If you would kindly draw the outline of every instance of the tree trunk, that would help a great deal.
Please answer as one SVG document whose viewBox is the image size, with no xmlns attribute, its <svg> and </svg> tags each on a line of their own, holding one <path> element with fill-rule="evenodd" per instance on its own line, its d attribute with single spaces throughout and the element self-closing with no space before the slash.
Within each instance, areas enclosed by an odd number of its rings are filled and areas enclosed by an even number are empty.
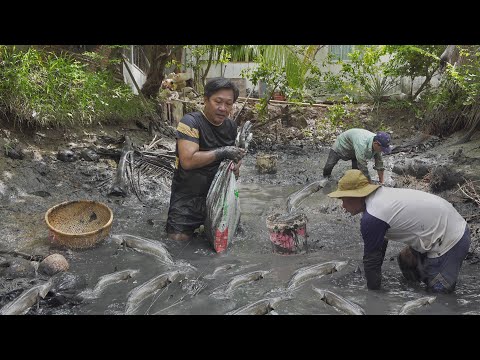
<svg viewBox="0 0 480 360">
<path fill-rule="evenodd" d="M 211 66 L 212 60 L 213 59 L 214 47 L 216 46 L 212 45 L 210 47 L 210 51 L 209 58 L 207 64 L 207 66 L 204 72 L 201 77 L 201 80 L 202 88 L 205 87 L 206 79 L 208 73 Z"/>
<path fill-rule="evenodd" d="M 164 71 L 166 64 L 170 58 L 173 50 L 171 45 L 149 45 L 145 46 L 148 59 L 150 63 L 150 67 L 147 76 L 146 81 L 143 86 L 141 90 L 142 94 L 147 98 L 151 98 L 155 97 L 158 93 L 162 82 L 164 78 Z"/>
<path fill-rule="evenodd" d="M 417 97 L 424 89 L 431 80 L 436 71 L 437 71 L 438 67 L 428 74 L 427 75 L 423 83 L 422 84 L 413 96 L 412 100 L 415 100 Z M 413 86 L 412 85 L 412 88 L 413 90 Z M 413 84 L 413 82 L 411 83 Z"/>
<path fill-rule="evenodd" d="M 473 108 L 475 109 L 471 110 L 471 114 L 470 116 L 474 117 L 474 119 L 471 127 L 467 132 L 464 137 L 463 137 L 453 145 L 456 145 L 463 144 L 469 141 L 470 141 L 471 137 L 480 126 L 480 112 L 476 111 L 477 109 Z"/>
</svg>

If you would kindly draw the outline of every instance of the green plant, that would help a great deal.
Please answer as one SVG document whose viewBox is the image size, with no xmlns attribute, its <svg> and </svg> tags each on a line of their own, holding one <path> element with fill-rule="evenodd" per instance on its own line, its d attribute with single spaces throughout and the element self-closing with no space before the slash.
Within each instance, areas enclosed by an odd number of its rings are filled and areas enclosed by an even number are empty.
<svg viewBox="0 0 480 360">
<path fill-rule="evenodd" d="M 388 93 L 391 90 L 397 85 L 397 80 L 387 77 L 381 77 L 369 74 L 366 74 L 366 79 L 364 83 L 364 88 L 369 95 L 373 101 L 374 105 L 378 106 Z"/>
<path fill-rule="evenodd" d="M 342 120 L 347 116 L 348 112 L 345 106 L 341 104 L 336 104 L 329 107 L 327 115 L 327 118 L 329 122 L 336 126 L 340 126 L 344 125 Z"/>
<path fill-rule="evenodd" d="M 386 53 L 391 56 L 385 67 L 385 73 L 392 77 L 408 77 L 410 80 L 410 84 L 413 84 L 414 79 L 423 77 L 423 81 L 413 94 L 413 86 L 410 86 L 408 97 L 413 101 L 424 91 L 431 87 L 430 82 L 432 78 L 438 70 L 440 63 L 439 58 L 445 47 L 441 45 L 385 45 Z"/>
<path fill-rule="evenodd" d="M 185 65 L 193 70 L 195 82 L 195 88 L 199 93 L 203 93 L 203 89 L 205 85 L 206 79 L 212 64 L 218 64 L 223 65 L 229 63 L 232 58 L 232 53 L 234 46 L 228 45 L 186 45 L 184 48 L 189 50 L 190 56 Z"/>
<path fill-rule="evenodd" d="M 348 62 L 340 60 L 331 56 L 327 57 L 325 64 L 329 65 L 333 65 L 340 68 L 339 72 L 326 71 L 322 73 L 321 78 L 324 83 L 332 92 L 349 95 L 352 99 L 365 95 L 372 100 L 375 105 L 378 105 L 393 88 L 398 85 L 399 79 L 395 76 L 391 76 L 387 71 L 386 62 L 381 58 L 386 55 L 386 50 L 385 46 L 367 46 L 357 45 L 352 52 L 348 54 L 349 58 Z"/>
<path fill-rule="evenodd" d="M 305 128 L 303 129 L 302 130 L 302 134 L 307 138 L 311 138 L 313 135 L 313 133 L 311 129 Z"/>
<path fill-rule="evenodd" d="M 383 131 L 388 133 L 392 131 L 392 129 L 388 126 L 385 124 L 383 120 L 381 120 L 380 123 L 377 124 L 376 129 L 378 131 Z"/>
<path fill-rule="evenodd" d="M 16 122 L 23 125 L 42 126 L 66 126 L 70 124 L 85 124 L 100 123 L 112 120 L 121 121 L 141 116 L 147 114 L 153 110 L 153 104 L 143 104 L 138 96 L 134 95 L 131 90 L 126 84 L 117 82 L 111 72 L 107 70 L 88 71 L 88 64 L 81 63 L 68 55 L 57 55 L 53 53 L 40 51 L 30 48 L 25 51 L 18 51 L 14 48 L 0 46 L 0 107 Z"/>
<path fill-rule="evenodd" d="M 8 152 L 13 150 L 15 146 L 16 145 L 9 142 L 8 142 L 4 144 L 4 153 L 7 154 Z"/>
</svg>

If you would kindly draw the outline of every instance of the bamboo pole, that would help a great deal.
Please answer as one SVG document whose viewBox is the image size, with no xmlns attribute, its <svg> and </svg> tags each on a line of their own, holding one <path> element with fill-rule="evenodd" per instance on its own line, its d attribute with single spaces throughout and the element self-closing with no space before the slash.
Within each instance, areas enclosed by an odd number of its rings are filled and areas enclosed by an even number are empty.
<svg viewBox="0 0 480 360">
<path fill-rule="evenodd" d="M 301 102 L 300 103 L 296 102 L 283 101 L 279 100 L 270 100 L 269 103 L 274 104 L 288 104 L 304 106 L 321 107 L 327 108 L 331 105 L 323 104 L 313 104 Z M 253 101 L 260 101 L 260 99 L 254 98 L 250 98 L 250 99 L 243 97 L 238 97 L 238 100 Z"/>
</svg>

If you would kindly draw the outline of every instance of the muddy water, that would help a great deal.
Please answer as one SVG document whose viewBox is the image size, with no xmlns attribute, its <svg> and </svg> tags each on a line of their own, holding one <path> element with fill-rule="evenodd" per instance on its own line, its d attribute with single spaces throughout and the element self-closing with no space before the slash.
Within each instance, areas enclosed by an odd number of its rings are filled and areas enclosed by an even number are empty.
<svg viewBox="0 0 480 360">
<path fill-rule="evenodd" d="M 292 255 L 280 255 L 273 252 L 265 222 L 267 215 L 285 209 L 287 196 L 315 179 L 320 172 L 318 163 L 324 164 L 326 151 L 285 150 L 279 158 L 277 174 L 257 174 L 255 168 L 255 154 L 249 154 L 244 160 L 239 188 L 242 212 L 238 235 L 225 254 L 215 254 L 202 235 L 189 242 L 174 242 L 167 239 L 164 230 L 167 206 L 145 207 L 133 199 L 111 204 L 115 215 L 113 234 L 127 233 L 163 241 L 175 260 L 184 260 L 197 269 L 182 282 L 174 282 L 143 301 L 136 314 L 223 314 L 263 298 L 285 294 L 285 288 L 295 270 L 305 266 L 333 260 L 349 261 L 348 265 L 338 272 L 308 281 L 293 292 L 291 298 L 279 303 L 274 312 L 283 315 L 319 314 L 342 314 L 318 298 L 311 286 L 327 289 L 361 305 L 368 314 L 397 314 L 404 303 L 427 295 L 423 287 L 409 285 L 403 281 L 395 257 L 402 246 L 390 242 L 383 267 L 383 290 L 368 292 L 362 272 L 363 245 L 359 230 L 359 216 L 353 217 L 344 213 L 339 202 L 325 196 L 329 189 L 313 194 L 302 203 L 300 208 L 307 215 L 308 253 Z M 33 313 L 56 314 L 124 314 L 128 292 L 148 280 L 170 269 L 152 256 L 123 248 L 108 239 L 92 249 L 67 252 L 71 272 L 85 275 L 89 289 L 94 287 L 99 277 L 117 270 L 138 269 L 139 273 L 134 278 L 108 286 L 98 299 L 86 300 L 79 304 L 69 303 L 55 307 L 44 306 Z M 480 280 L 478 276 L 479 264 L 466 264 L 462 267 L 456 293 L 452 295 L 439 295 L 433 304 L 418 309 L 414 314 L 480 314 Z M 234 276 L 258 270 L 270 271 L 263 279 L 241 285 L 229 294 L 217 291 Z M 341 161 L 332 174 L 338 179 L 349 164 Z M 231 264 L 231 268 L 211 276 L 216 267 Z M 329 188 L 336 187 L 333 181 Z"/>
</svg>

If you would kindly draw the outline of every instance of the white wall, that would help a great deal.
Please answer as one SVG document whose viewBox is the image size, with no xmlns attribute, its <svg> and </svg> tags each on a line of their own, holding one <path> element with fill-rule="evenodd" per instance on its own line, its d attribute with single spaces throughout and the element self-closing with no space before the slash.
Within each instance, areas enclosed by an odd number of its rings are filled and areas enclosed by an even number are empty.
<svg viewBox="0 0 480 360">
<path fill-rule="evenodd" d="M 226 78 L 242 78 L 240 74 L 242 70 L 250 68 L 254 69 L 259 65 L 250 61 L 249 63 L 243 62 L 234 62 L 236 63 L 220 64 L 215 64 L 211 66 L 207 75 L 207 78 L 210 78 L 222 76 Z M 244 79 L 246 80 L 246 88 L 250 89 L 254 88 L 254 84 L 252 84 L 248 79 Z M 255 86 L 255 88 L 258 92 L 258 86 Z"/>
</svg>

